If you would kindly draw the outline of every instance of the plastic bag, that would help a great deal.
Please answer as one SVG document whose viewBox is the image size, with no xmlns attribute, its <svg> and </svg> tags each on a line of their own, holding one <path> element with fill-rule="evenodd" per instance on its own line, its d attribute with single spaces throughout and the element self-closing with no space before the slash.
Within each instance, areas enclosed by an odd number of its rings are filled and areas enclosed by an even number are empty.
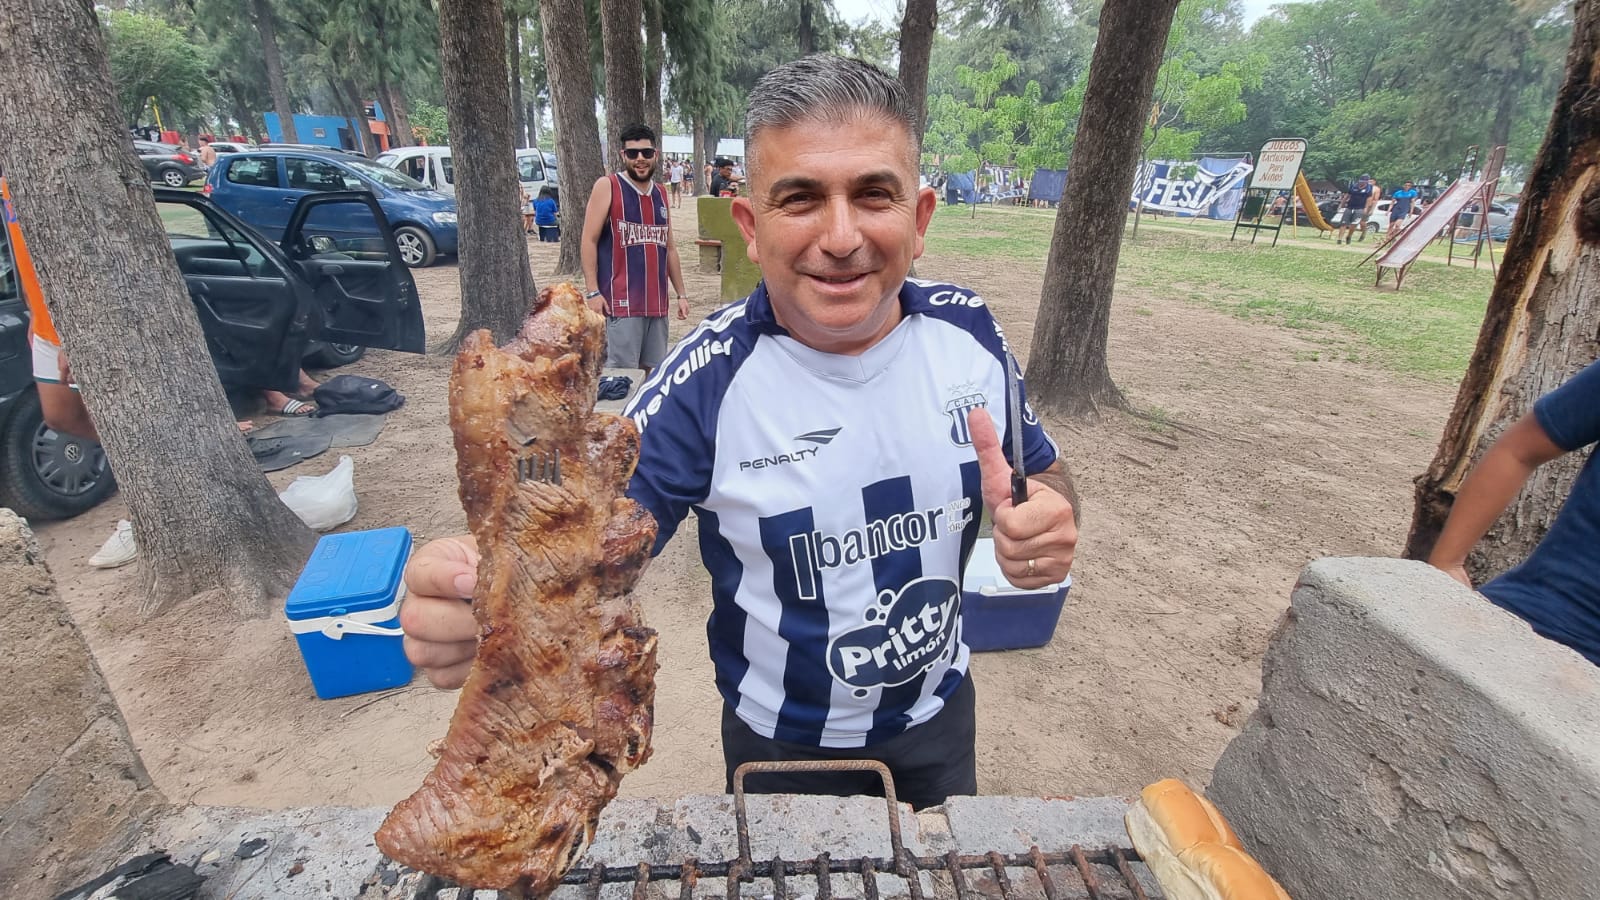
<svg viewBox="0 0 1600 900">
<path fill-rule="evenodd" d="M 324 476 L 300 476 L 279 494 L 280 499 L 308 526 L 318 532 L 331 530 L 351 520 L 356 515 L 358 504 L 353 482 L 353 459 L 347 455 L 342 455 L 336 467 Z"/>
</svg>

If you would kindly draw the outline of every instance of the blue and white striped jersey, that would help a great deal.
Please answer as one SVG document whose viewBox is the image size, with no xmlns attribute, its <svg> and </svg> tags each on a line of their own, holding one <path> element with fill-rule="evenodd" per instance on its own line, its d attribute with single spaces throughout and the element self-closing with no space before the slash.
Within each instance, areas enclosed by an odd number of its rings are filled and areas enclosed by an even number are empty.
<svg viewBox="0 0 1600 900">
<path fill-rule="evenodd" d="M 701 553 L 713 580 L 713 610 L 707 631 L 719 691 L 744 722 L 764 737 L 813 746 L 860 747 L 884 740 L 933 717 L 965 676 L 969 653 L 961 638 L 959 578 L 977 537 L 982 504 L 978 464 L 965 420 L 975 406 L 989 410 L 1008 456 L 1005 338 L 982 299 L 954 285 L 908 280 L 900 293 L 904 318 L 887 337 L 857 357 L 816 352 L 790 337 L 775 320 L 764 282 L 750 296 L 712 314 L 676 346 L 626 409 L 641 431 L 640 462 L 628 490 L 659 522 L 658 553 L 691 508 L 699 516 Z M 1026 470 L 1037 473 L 1056 461 L 1057 448 L 1024 403 Z"/>
</svg>

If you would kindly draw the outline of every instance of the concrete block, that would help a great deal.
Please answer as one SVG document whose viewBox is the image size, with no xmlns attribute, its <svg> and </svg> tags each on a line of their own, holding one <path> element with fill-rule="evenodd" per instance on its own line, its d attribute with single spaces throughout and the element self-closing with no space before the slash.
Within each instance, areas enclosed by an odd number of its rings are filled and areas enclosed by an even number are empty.
<svg viewBox="0 0 1600 900">
<path fill-rule="evenodd" d="M 1422 563 L 1382 559 L 1328 559 L 1306 567 L 1264 661 L 1263 695 L 1257 712 L 1220 758 L 1209 792 L 1250 848 L 1297 900 L 1386 896 L 1416 898 L 1526 898 L 1588 900 L 1600 896 L 1600 669 L 1566 648 L 1537 636 L 1521 621 Z"/>
<path fill-rule="evenodd" d="M 203 900 L 296 900 L 300 898 L 355 898 L 387 871 L 398 878 L 398 869 L 383 860 L 372 838 L 387 809 L 323 807 L 264 812 L 234 808 L 193 806 L 178 810 L 157 824 L 144 840 L 147 849 L 166 849 L 177 863 L 191 865 L 204 878 L 199 897 Z"/>
<path fill-rule="evenodd" d="M 0 885 L 21 885 L 23 895 L 52 896 L 102 872 L 165 801 L 154 788 L 134 748 L 125 723 L 81 635 L 57 593 L 40 548 L 25 522 L 10 509 L 0 509 L 0 680 L 7 688 L 0 695 L 0 757 L 6 761 L 0 772 Z"/>
<path fill-rule="evenodd" d="M 1127 798 L 1109 797 L 1067 799 L 1020 797 L 980 797 L 952 797 L 944 805 L 958 851 L 962 853 L 980 853 L 992 850 L 1005 854 L 1026 853 L 1035 845 L 1045 852 L 1066 852 L 1076 843 L 1086 850 L 1128 846 L 1129 841 L 1121 818 L 1131 802 Z"/>
</svg>

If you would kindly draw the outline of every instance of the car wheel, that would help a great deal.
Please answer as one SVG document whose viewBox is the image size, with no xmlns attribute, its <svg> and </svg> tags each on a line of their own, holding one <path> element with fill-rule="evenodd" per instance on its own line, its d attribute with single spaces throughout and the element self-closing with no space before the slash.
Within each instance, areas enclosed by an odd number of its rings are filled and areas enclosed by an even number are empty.
<svg viewBox="0 0 1600 900">
<path fill-rule="evenodd" d="M 394 238 L 402 260 L 406 266 L 413 268 L 427 267 L 434 261 L 437 255 L 434 243 L 430 235 L 424 230 L 416 226 L 406 225 L 395 229 Z"/>
<path fill-rule="evenodd" d="M 364 346 L 353 344 L 331 343 L 321 343 L 310 353 L 306 355 L 304 361 L 310 368 L 331 369 L 348 365 L 362 358 L 366 350 Z"/>
<path fill-rule="evenodd" d="M 69 519 L 96 506 L 115 490 L 115 480 L 107 465 L 102 447 L 94 442 L 56 432 L 45 425 L 37 390 L 27 390 L 0 431 L 0 489 L 9 505 L 20 515 L 31 520 Z"/>
<path fill-rule="evenodd" d="M 1366 231 L 1371 236 L 1375 236 L 1379 231 L 1380 227 L 1377 222 L 1368 222 L 1366 226 Z"/>
<path fill-rule="evenodd" d="M 182 171 L 174 168 L 168 168 L 161 171 L 160 177 L 163 183 L 169 187 L 174 188 L 183 188 L 188 181 Z"/>
</svg>

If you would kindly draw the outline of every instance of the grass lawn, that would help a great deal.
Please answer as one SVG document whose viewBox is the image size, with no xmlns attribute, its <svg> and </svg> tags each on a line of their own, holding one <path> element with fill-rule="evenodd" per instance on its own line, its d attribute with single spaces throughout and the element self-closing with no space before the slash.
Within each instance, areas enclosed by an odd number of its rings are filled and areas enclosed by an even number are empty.
<svg viewBox="0 0 1600 900">
<path fill-rule="evenodd" d="M 1460 377 L 1472 352 L 1493 281 L 1486 259 L 1472 269 L 1469 245 L 1456 247 L 1456 265 L 1444 266 L 1445 246 L 1435 242 L 1409 271 L 1403 291 L 1393 291 L 1393 274 L 1386 274 L 1384 288 L 1374 291 L 1375 268 L 1362 262 L 1372 243 L 1338 246 L 1305 227 L 1294 240 L 1286 229 L 1276 249 L 1265 232 L 1251 245 L 1246 231 L 1230 243 L 1231 222 L 1145 218 L 1136 238 L 1127 230 L 1118 266 L 1117 301 L 1137 304 L 1139 295 L 1173 297 L 1238 316 L 1304 331 L 1332 357 L 1367 362 L 1431 380 L 1452 381 Z M 1048 252 L 1055 211 L 982 206 L 974 220 L 970 208 L 941 205 L 928 231 L 927 248 L 930 254 L 1034 261 L 1042 270 Z"/>
</svg>

